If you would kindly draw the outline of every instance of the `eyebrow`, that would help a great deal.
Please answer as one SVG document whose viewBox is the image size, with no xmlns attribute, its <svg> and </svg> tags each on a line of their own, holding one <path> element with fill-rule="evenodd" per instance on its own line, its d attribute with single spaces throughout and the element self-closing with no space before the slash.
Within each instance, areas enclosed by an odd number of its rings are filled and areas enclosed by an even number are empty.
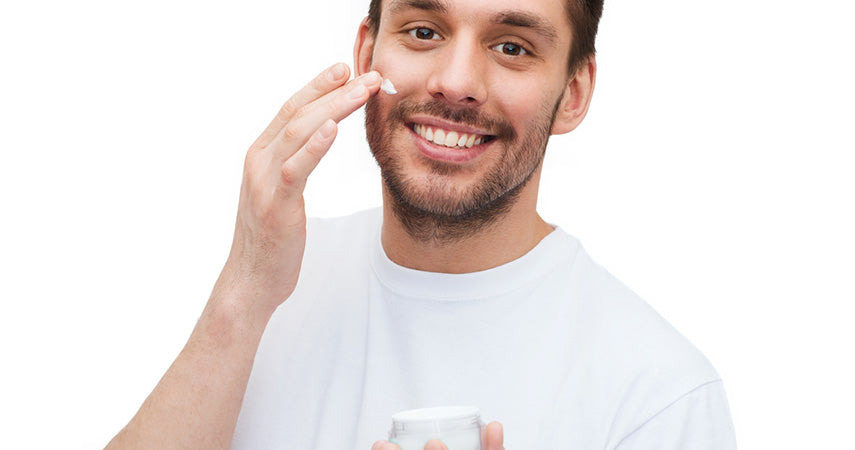
<svg viewBox="0 0 855 450">
<path fill-rule="evenodd" d="M 516 10 L 506 10 L 496 13 L 491 17 L 490 22 L 495 25 L 504 25 L 531 29 L 543 38 L 553 47 L 557 45 L 558 37 L 558 32 L 556 28 L 544 18 L 540 16 L 526 11 Z M 445 0 L 395 0 L 390 6 L 390 14 L 396 14 L 409 9 L 415 9 L 442 14 L 447 14 L 449 10 L 449 3 Z"/>
<path fill-rule="evenodd" d="M 506 10 L 495 14 L 491 19 L 491 23 L 498 25 L 506 25 L 531 29 L 545 39 L 553 46 L 557 45 L 558 37 L 558 33 L 556 28 L 546 20 L 540 16 L 525 11 L 515 10 Z"/>
<path fill-rule="evenodd" d="M 395 14 L 408 9 L 416 9 L 444 14 L 448 12 L 449 8 L 447 2 L 443 0 L 398 0 L 391 4 L 390 10 L 390 14 Z"/>
</svg>

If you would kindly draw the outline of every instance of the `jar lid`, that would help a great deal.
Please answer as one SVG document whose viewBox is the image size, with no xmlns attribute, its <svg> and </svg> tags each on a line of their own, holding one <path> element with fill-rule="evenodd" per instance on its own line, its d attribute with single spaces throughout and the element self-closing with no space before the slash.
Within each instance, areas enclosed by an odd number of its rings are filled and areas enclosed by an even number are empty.
<svg viewBox="0 0 855 450">
<path fill-rule="evenodd" d="M 403 432 L 448 431 L 470 428 L 481 424 L 480 411 L 477 407 L 467 406 L 445 406 L 410 410 L 399 412 L 392 416 L 393 424 L 393 431 Z"/>
</svg>

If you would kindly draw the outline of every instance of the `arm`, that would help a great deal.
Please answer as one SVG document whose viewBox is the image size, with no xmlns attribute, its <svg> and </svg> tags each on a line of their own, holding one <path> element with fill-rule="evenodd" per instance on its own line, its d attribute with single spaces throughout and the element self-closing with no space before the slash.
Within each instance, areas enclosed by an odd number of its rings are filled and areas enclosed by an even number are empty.
<svg viewBox="0 0 855 450">
<path fill-rule="evenodd" d="M 735 434 L 724 389 L 721 380 L 699 386 L 654 415 L 620 441 L 615 450 L 736 450 Z"/>
<path fill-rule="evenodd" d="M 255 355 L 263 332 L 273 312 L 295 289 L 305 244 L 306 221 L 302 195 L 306 179 L 332 144 L 336 134 L 337 123 L 360 107 L 379 90 L 380 76 L 374 71 L 346 83 L 350 73 L 345 65 L 337 64 L 323 73 L 288 100 L 267 128 L 249 149 L 246 156 L 234 237 L 229 256 L 202 314 L 185 347 L 129 423 L 108 445 L 107 449 L 146 448 L 190 448 L 223 449 L 229 448 Z"/>
</svg>

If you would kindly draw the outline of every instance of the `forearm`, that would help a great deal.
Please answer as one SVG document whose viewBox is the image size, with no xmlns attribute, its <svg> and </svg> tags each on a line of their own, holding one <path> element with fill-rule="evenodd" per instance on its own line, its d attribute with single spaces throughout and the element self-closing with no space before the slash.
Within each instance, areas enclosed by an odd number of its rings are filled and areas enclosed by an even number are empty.
<svg viewBox="0 0 855 450">
<path fill-rule="evenodd" d="M 156 448 L 186 448 L 225 449 L 229 448 L 256 351 L 265 325 L 272 311 L 252 312 L 240 305 L 246 303 L 239 294 L 220 292 L 216 289 L 184 348 L 128 425 L 108 444 L 107 449 Z"/>
<path fill-rule="evenodd" d="M 152 448 L 182 448 L 225 449 L 229 447 L 260 339 L 273 312 L 295 288 L 305 246 L 306 227 L 303 191 L 307 178 L 329 148 L 336 135 L 338 122 L 366 103 L 368 97 L 379 92 L 380 76 L 374 71 L 348 82 L 349 68 L 337 63 L 290 98 L 247 152 L 231 252 L 210 300 L 185 347 L 130 422 L 108 445 L 107 449 Z"/>
</svg>

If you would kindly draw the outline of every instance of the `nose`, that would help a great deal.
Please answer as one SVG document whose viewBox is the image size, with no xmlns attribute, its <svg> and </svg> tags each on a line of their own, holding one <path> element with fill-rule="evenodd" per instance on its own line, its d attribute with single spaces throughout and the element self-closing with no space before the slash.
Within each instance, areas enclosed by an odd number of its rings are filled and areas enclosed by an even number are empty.
<svg viewBox="0 0 855 450">
<path fill-rule="evenodd" d="M 438 53 L 427 81 L 427 89 L 434 98 L 441 99 L 458 106 L 477 106 L 484 103 L 487 98 L 487 89 L 483 71 L 485 63 L 484 55 L 475 39 L 468 39 L 464 36 L 459 36 L 445 46 L 442 51 Z"/>
</svg>

